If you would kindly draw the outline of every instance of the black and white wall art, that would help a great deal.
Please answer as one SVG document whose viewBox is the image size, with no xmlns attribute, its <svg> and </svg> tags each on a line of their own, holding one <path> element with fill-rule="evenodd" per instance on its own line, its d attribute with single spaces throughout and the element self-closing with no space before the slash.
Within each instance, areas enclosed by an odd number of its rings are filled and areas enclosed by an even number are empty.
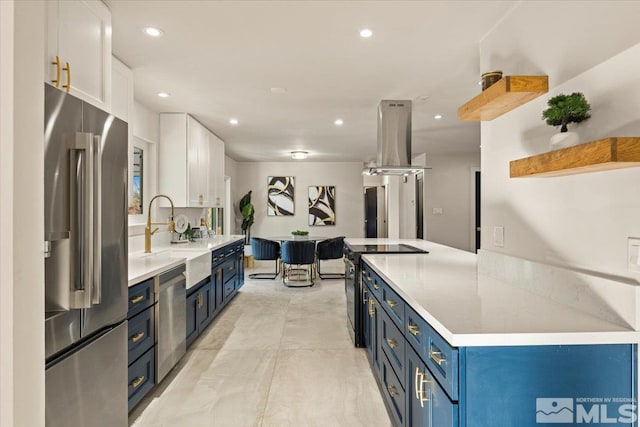
<svg viewBox="0 0 640 427">
<path fill-rule="evenodd" d="M 270 176 L 268 179 L 268 187 L 267 191 L 268 197 L 268 216 L 293 216 L 295 211 L 294 199 L 295 177 L 291 176 Z"/>
<path fill-rule="evenodd" d="M 309 225 L 325 226 L 328 225 L 335 225 L 335 186 L 309 186 Z"/>
</svg>

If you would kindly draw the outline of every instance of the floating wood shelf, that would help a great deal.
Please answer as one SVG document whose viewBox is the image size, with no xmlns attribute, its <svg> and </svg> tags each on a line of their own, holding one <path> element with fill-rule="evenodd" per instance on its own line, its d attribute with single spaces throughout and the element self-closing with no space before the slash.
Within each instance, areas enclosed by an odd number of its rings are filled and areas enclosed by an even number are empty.
<svg viewBox="0 0 640 427">
<path fill-rule="evenodd" d="M 525 177 L 549 177 L 583 173 L 640 166 L 640 137 L 610 137 L 529 157 L 510 162 L 510 178 Z"/>
<path fill-rule="evenodd" d="M 490 121 L 535 98 L 547 92 L 548 92 L 548 76 L 506 76 L 469 101 L 458 109 L 458 119 L 462 121 Z"/>
</svg>

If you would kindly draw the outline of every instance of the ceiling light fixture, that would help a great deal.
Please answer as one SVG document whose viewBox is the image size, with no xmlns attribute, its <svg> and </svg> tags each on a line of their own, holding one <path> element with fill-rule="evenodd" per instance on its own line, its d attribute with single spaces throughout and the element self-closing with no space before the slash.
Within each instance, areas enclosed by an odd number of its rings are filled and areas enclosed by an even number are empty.
<svg viewBox="0 0 640 427">
<path fill-rule="evenodd" d="M 360 33 L 359 33 L 362 38 L 370 38 L 373 34 L 372 30 L 371 30 L 367 28 L 360 30 Z"/>
<path fill-rule="evenodd" d="M 336 126 L 340 126 L 344 124 L 344 121 L 341 119 L 339 118 L 335 120 L 334 123 Z"/>
<path fill-rule="evenodd" d="M 159 37 L 163 35 L 164 33 L 164 31 L 158 28 L 152 27 L 147 27 L 143 29 L 144 33 L 152 37 Z"/>
<path fill-rule="evenodd" d="M 229 121 L 230 124 L 233 125 L 238 125 L 238 123 L 239 123 L 237 119 L 233 118 L 232 117 Z"/>
<path fill-rule="evenodd" d="M 436 114 L 435 116 L 434 114 L 434 119 L 439 120 L 443 118 L 444 117 L 440 114 Z"/>
<path fill-rule="evenodd" d="M 306 151 L 292 151 L 291 154 L 291 158 L 297 160 L 303 160 L 307 158 L 308 156 L 308 152 Z"/>
<path fill-rule="evenodd" d="M 282 87 L 274 87 L 270 88 L 270 91 L 275 94 L 283 94 L 287 92 L 287 89 Z"/>
<path fill-rule="evenodd" d="M 158 96 L 162 98 L 166 98 L 170 96 L 168 93 L 164 92 L 160 92 L 159 94 L 158 92 Z"/>
</svg>

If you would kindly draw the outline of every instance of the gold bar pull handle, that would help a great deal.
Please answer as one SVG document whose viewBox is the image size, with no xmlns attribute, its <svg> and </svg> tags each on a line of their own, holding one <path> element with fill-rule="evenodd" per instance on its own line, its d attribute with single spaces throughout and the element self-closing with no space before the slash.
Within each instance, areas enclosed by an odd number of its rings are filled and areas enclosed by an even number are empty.
<svg viewBox="0 0 640 427">
<path fill-rule="evenodd" d="M 66 71 L 67 75 L 67 81 L 66 85 L 61 86 L 68 92 L 70 92 L 71 84 L 71 73 L 70 66 L 68 62 L 66 62 L 66 66 L 61 69 L 64 71 Z"/>
<path fill-rule="evenodd" d="M 133 304 L 137 304 L 144 300 L 144 296 L 142 295 L 138 295 L 130 299 L 130 302 Z"/>
<path fill-rule="evenodd" d="M 145 333 L 143 332 L 139 332 L 131 337 L 131 341 L 134 343 L 136 343 L 142 339 L 145 335 Z"/>
<path fill-rule="evenodd" d="M 363 301 L 362 299 L 363 304 L 367 304 L 368 300 L 367 296 L 367 292 L 365 289 L 363 292 Z"/>
<path fill-rule="evenodd" d="M 390 338 L 387 338 L 386 340 L 389 346 L 393 349 L 397 348 L 398 345 L 396 341 Z"/>
<path fill-rule="evenodd" d="M 420 330 L 418 326 L 413 324 L 409 323 L 407 327 L 408 331 L 413 335 L 416 336 L 420 334 Z"/>
<path fill-rule="evenodd" d="M 446 358 L 442 357 L 442 352 L 438 351 L 434 351 L 433 349 L 429 349 L 429 357 L 436 363 L 440 366 L 441 364 L 446 362 Z"/>
<path fill-rule="evenodd" d="M 414 379 L 415 384 L 414 384 L 416 396 L 416 399 L 419 400 L 421 407 L 424 408 L 424 402 L 429 402 L 429 390 L 425 390 L 424 386 L 432 382 L 433 381 L 425 379 L 426 372 L 421 372 L 418 367 L 416 367 L 415 380 Z"/>
<path fill-rule="evenodd" d="M 55 61 L 50 64 L 57 66 L 56 67 L 56 75 L 55 79 L 50 81 L 56 86 L 54 87 L 59 88 L 60 84 L 61 65 L 60 62 L 59 56 L 55 56 Z"/>
<path fill-rule="evenodd" d="M 145 376 L 139 376 L 135 378 L 130 384 L 134 389 L 138 388 L 144 381 L 145 380 Z"/>
<path fill-rule="evenodd" d="M 376 284 L 373 285 L 375 290 L 379 290 L 380 288 L 380 286 Z"/>
<path fill-rule="evenodd" d="M 372 298 L 369 298 L 369 316 L 372 317 L 375 315 L 375 309 L 373 308 L 376 303 Z"/>
<path fill-rule="evenodd" d="M 387 389 L 389 393 L 392 398 L 396 397 L 398 394 L 397 390 L 396 389 L 393 385 L 389 385 L 388 384 Z"/>
<path fill-rule="evenodd" d="M 386 303 L 392 308 L 398 305 L 398 303 L 397 302 L 393 300 L 388 299 L 387 298 Z"/>
</svg>

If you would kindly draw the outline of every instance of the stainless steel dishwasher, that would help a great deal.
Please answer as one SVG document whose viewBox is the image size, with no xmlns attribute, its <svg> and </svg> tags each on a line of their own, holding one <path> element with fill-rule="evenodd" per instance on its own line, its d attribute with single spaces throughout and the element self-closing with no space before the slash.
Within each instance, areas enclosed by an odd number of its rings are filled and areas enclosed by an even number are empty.
<svg viewBox="0 0 640 427">
<path fill-rule="evenodd" d="M 156 322 L 156 382 L 159 383 L 181 358 L 186 353 L 186 285 L 185 264 L 158 275 L 155 279 L 155 290 L 156 304 L 155 308 Z"/>
</svg>

